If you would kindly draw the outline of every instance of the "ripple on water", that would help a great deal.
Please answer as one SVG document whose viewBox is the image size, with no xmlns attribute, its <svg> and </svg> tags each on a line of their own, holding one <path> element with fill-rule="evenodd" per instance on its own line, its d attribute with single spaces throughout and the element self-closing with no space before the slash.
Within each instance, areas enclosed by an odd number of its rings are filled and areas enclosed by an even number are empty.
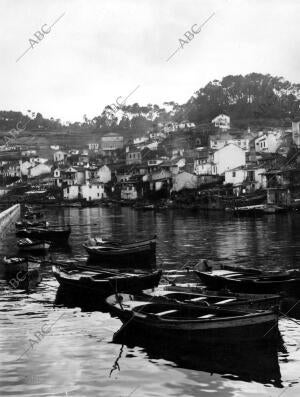
<svg viewBox="0 0 300 397">
<path fill-rule="evenodd" d="M 122 326 L 119 320 L 99 311 L 85 312 L 76 307 L 71 308 L 54 305 L 57 285 L 48 266 L 43 267 L 43 280 L 34 293 L 28 295 L 14 289 L 4 293 L 5 282 L 0 282 L 0 347 L 1 351 L 0 370 L 0 396 L 118 396 L 195 396 L 212 394 L 220 397 L 264 395 L 278 396 L 282 390 L 282 386 L 287 387 L 287 396 L 298 396 L 299 392 L 300 334 L 298 325 L 287 319 L 280 320 L 280 328 L 285 344 L 277 356 L 254 355 L 253 362 L 239 356 L 218 356 L 216 351 L 191 355 L 180 351 L 180 343 L 170 349 L 164 346 L 158 348 L 117 344 L 112 342 L 113 334 Z M 207 214 L 171 211 L 166 213 L 140 213 L 127 208 L 89 208 L 85 209 L 68 208 L 46 210 L 51 221 L 57 224 L 79 224 L 83 226 L 73 226 L 69 250 L 62 249 L 50 252 L 54 259 L 87 257 L 81 245 L 89 236 L 98 235 L 128 238 L 139 238 L 158 234 L 157 254 L 160 265 L 166 269 L 182 268 L 185 264 L 197 262 L 201 258 L 207 258 L 213 261 L 275 269 L 282 265 L 286 268 L 299 268 L 300 250 L 300 214 L 285 215 L 281 217 L 268 217 L 258 220 L 233 218 L 216 213 Z M 5 243 L 0 246 L 0 256 L 17 254 L 13 228 L 7 232 Z M 51 326 L 51 332 L 40 337 L 42 326 Z M 261 373 L 256 368 L 264 364 L 263 359 L 268 364 Z"/>
</svg>

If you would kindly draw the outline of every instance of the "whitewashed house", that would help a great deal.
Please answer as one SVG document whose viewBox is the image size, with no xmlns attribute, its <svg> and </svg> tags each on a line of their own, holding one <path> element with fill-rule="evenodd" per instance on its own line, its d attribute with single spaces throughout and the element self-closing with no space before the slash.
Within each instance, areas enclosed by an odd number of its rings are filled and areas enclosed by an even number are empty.
<svg viewBox="0 0 300 397">
<path fill-rule="evenodd" d="M 31 165 L 27 170 L 27 174 L 28 178 L 32 178 L 41 176 L 46 175 L 51 173 L 52 166 L 47 164 L 41 164 L 37 163 L 39 164 Z"/>
<path fill-rule="evenodd" d="M 63 196 L 65 200 L 79 200 L 84 199 L 88 201 L 99 200 L 105 197 L 106 197 L 105 191 L 104 188 L 104 184 L 100 182 L 94 182 L 86 184 L 82 185 L 78 185 L 78 184 L 68 186 L 63 189 Z"/>
<path fill-rule="evenodd" d="M 96 177 L 98 181 L 104 183 L 108 183 L 110 180 L 111 182 L 111 172 L 110 168 L 106 165 L 102 165 L 97 171 L 97 175 Z"/>
<path fill-rule="evenodd" d="M 63 151 L 59 150 L 57 151 L 55 151 L 53 155 L 53 159 L 55 163 L 64 163 L 67 157 L 67 153 Z"/>
<path fill-rule="evenodd" d="M 244 166 L 246 163 L 246 151 L 235 145 L 231 143 L 214 152 L 212 156 L 212 163 L 213 161 L 212 170 L 212 174 L 218 175 L 222 175 L 226 171 L 240 166 Z"/>
<path fill-rule="evenodd" d="M 230 117 L 224 114 L 221 114 L 217 116 L 210 122 L 215 125 L 214 126 L 223 130 L 227 130 L 230 129 Z"/>
<path fill-rule="evenodd" d="M 185 120 L 186 121 L 181 121 L 178 126 L 178 129 L 181 130 L 190 129 L 195 127 L 195 123 Z"/>
<path fill-rule="evenodd" d="M 91 151 L 98 152 L 100 147 L 99 143 L 88 143 L 88 149 Z"/>
<path fill-rule="evenodd" d="M 212 159 L 211 161 L 208 157 L 204 159 L 203 158 L 194 160 L 194 173 L 197 175 L 211 175 L 212 173 L 212 164 L 213 166 Z"/>
<path fill-rule="evenodd" d="M 188 172 L 184 171 L 173 176 L 172 180 L 173 184 L 172 191 L 176 191 L 177 192 L 183 189 L 196 189 L 198 184 L 198 180 L 197 176 Z"/>
<path fill-rule="evenodd" d="M 146 136 L 141 136 L 143 137 L 138 137 L 133 139 L 133 144 L 135 145 L 139 145 L 144 143 L 148 141 L 150 139 Z"/>
<path fill-rule="evenodd" d="M 258 152 L 262 152 L 275 153 L 278 149 L 280 146 L 282 142 L 281 136 L 281 132 L 270 131 L 270 132 L 265 133 L 260 135 L 256 140 L 255 138 L 255 151 Z"/>
<path fill-rule="evenodd" d="M 239 167 L 229 170 L 225 171 L 225 177 L 224 184 L 232 184 L 234 188 L 240 188 L 236 189 L 236 193 L 247 192 L 253 192 L 257 190 L 262 188 L 266 188 L 266 182 L 264 176 L 265 172 L 266 172 L 265 168 L 259 167 L 247 167 L 241 166 L 243 167 Z"/>
<path fill-rule="evenodd" d="M 300 148 L 300 120 L 296 120 L 292 122 L 292 137 L 294 144 L 298 147 L 296 148 Z"/>
<path fill-rule="evenodd" d="M 169 122 L 165 124 L 163 128 L 164 133 L 168 135 L 171 133 L 172 133 L 176 132 L 179 128 L 179 126 L 177 122 Z"/>
<path fill-rule="evenodd" d="M 1 174 L 5 177 L 21 177 L 21 172 L 20 163 L 16 160 L 12 160 L 14 161 L 9 161 L 1 166 L 0 167 L 0 174 Z"/>
<path fill-rule="evenodd" d="M 61 169 L 59 168 L 55 168 L 53 172 L 54 182 L 55 186 L 60 187 L 62 186 L 63 179 L 62 178 Z"/>
<path fill-rule="evenodd" d="M 130 183 L 129 181 L 121 184 L 121 199 L 126 200 L 134 200 L 138 198 L 138 193 L 137 188 L 135 183 Z"/>
<path fill-rule="evenodd" d="M 216 150 L 221 148 L 229 144 L 233 144 L 237 146 L 246 151 L 250 151 L 250 142 L 252 138 L 252 136 L 247 134 L 241 137 L 235 137 L 229 134 L 229 133 L 219 135 L 215 136 L 211 136 L 209 142 L 210 148 Z"/>
</svg>

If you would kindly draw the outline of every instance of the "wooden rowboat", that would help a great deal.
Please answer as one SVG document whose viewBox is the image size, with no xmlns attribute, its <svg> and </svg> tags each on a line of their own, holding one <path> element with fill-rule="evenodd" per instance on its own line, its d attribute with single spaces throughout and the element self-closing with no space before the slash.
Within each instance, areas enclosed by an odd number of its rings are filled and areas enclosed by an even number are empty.
<svg viewBox="0 0 300 397">
<path fill-rule="evenodd" d="M 4 257 L 3 261 L 5 272 L 5 277 L 9 285 L 13 289 L 25 289 L 27 290 L 33 288 L 40 282 L 42 278 L 40 270 L 41 262 L 40 260 L 30 257 L 12 257 L 8 258 Z"/>
<path fill-rule="evenodd" d="M 55 277 L 62 287 L 67 288 L 73 292 L 87 294 L 92 294 L 96 296 L 107 296 L 117 291 L 130 292 L 138 292 L 144 289 L 148 289 L 156 287 L 159 283 L 162 274 L 161 270 L 152 272 L 145 272 L 139 271 L 127 273 L 122 273 L 119 271 L 97 270 L 90 270 L 76 267 L 76 265 L 72 267 L 66 267 L 55 264 L 52 268 Z"/>
<path fill-rule="evenodd" d="M 155 301 L 168 302 L 173 302 L 211 307 L 216 307 L 237 310 L 278 310 L 281 299 L 280 295 L 273 295 L 269 294 L 265 295 L 251 294 L 235 294 L 227 292 L 220 293 L 217 291 L 204 291 L 198 288 L 198 292 L 196 292 L 188 288 L 179 288 L 175 286 L 167 286 L 162 289 L 157 289 L 154 291 L 144 291 L 144 293 L 141 297 L 141 299 L 150 299 Z"/>
<path fill-rule="evenodd" d="M 142 301 L 136 300 L 134 296 L 126 294 L 117 294 L 109 296 L 106 301 L 112 313 L 119 317 L 124 324 L 123 326 L 124 330 L 129 329 L 144 333 L 152 337 L 163 335 L 168 338 L 181 338 L 191 343 L 194 342 L 230 343 L 251 342 L 262 340 L 276 339 L 278 336 L 278 316 L 275 312 L 269 311 L 249 312 L 221 309 L 191 305 L 187 305 L 172 303 L 157 303 L 150 301 Z"/>
<path fill-rule="evenodd" d="M 225 288 L 231 291 L 236 292 L 259 294 L 267 294 L 280 293 L 286 296 L 300 296 L 300 271 L 272 272 L 266 272 L 256 273 L 239 271 L 225 270 L 215 270 L 210 272 L 205 272 L 195 271 L 201 281 L 211 289 L 217 289 L 217 290 Z"/>
<path fill-rule="evenodd" d="M 66 243 L 71 233 L 71 227 L 57 227 L 51 226 L 53 227 L 31 227 L 17 230 L 16 235 L 20 237 L 27 237 L 33 239 L 52 241 L 59 243 Z"/>
<path fill-rule="evenodd" d="M 38 259 L 31 257 L 3 257 L 3 262 L 6 274 L 7 273 L 11 273 L 13 274 L 18 272 L 19 271 L 27 271 L 30 269 L 39 268 L 41 263 L 42 262 Z"/>
<path fill-rule="evenodd" d="M 89 258 L 93 261 L 98 261 L 113 264 L 118 264 L 118 266 L 129 267 L 136 267 L 146 265 L 146 266 L 155 262 L 156 242 L 156 237 L 145 240 L 126 242 L 121 242 L 110 240 L 94 239 L 90 240 L 83 245 L 89 255 Z"/>
<path fill-rule="evenodd" d="M 15 223 L 16 228 L 19 229 L 31 227 L 45 227 L 49 226 L 48 222 L 44 221 L 31 221 L 24 219 L 20 221 Z"/>
<path fill-rule="evenodd" d="M 30 252 L 38 254 L 39 253 L 45 253 L 49 250 L 51 243 L 46 241 L 38 240 L 32 240 L 28 238 L 25 238 L 20 240 L 16 243 L 20 251 L 26 252 Z"/>
</svg>

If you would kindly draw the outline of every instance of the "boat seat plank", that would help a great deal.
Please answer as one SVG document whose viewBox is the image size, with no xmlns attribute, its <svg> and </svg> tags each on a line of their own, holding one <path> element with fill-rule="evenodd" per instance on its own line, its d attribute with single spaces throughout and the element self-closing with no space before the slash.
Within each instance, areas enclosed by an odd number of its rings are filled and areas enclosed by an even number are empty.
<svg viewBox="0 0 300 397">
<path fill-rule="evenodd" d="M 235 301 L 236 301 L 236 298 L 229 298 L 231 299 L 227 299 L 214 303 L 217 305 L 221 305 Z"/>
<path fill-rule="evenodd" d="M 155 313 L 155 315 L 160 316 L 162 316 L 168 314 L 174 313 L 178 311 L 179 310 L 166 310 L 168 311 L 158 312 L 160 313 Z"/>
<path fill-rule="evenodd" d="M 200 319 L 206 319 L 210 318 L 215 317 L 215 314 L 209 314 L 205 315 L 198 317 Z"/>
<path fill-rule="evenodd" d="M 189 301 L 193 302 L 197 302 L 202 300 L 206 300 L 208 298 L 206 297 L 197 297 L 195 298 L 189 299 Z"/>
</svg>

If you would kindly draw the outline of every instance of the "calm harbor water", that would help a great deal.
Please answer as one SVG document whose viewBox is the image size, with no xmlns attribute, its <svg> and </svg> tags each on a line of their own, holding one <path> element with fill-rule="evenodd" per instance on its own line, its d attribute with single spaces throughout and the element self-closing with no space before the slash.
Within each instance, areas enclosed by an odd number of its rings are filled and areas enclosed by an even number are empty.
<svg viewBox="0 0 300 397">
<path fill-rule="evenodd" d="M 7 290 L 1 266 L 0 274 L 0 396 L 150 396 L 203 396 L 210 395 L 223 396 L 299 396 L 300 390 L 300 325 L 296 324 L 294 319 L 284 318 L 280 320 L 280 329 L 283 341 L 276 347 L 247 351 L 241 346 L 234 350 L 227 347 L 221 350 L 207 347 L 186 349 L 181 346 L 171 346 L 157 342 L 149 344 L 141 335 L 132 341 L 112 341 L 113 335 L 121 326 L 121 322 L 106 312 L 96 311 L 84 311 L 75 305 L 59 304 L 56 296 L 58 284 L 53 277 L 49 265 L 42 268 L 43 280 L 33 293 L 27 294 L 19 290 Z M 201 258 L 206 258 L 219 262 L 263 267 L 268 269 L 289 268 L 300 268 L 300 214 L 286 214 L 255 219 L 240 219 L 224 214 L 180 211 L 152 212 L 138 212 L 128 208 L 47 209 L 47 216 L 54 224 L 73 224 L 69 250 L 60 249 L 51 253 L 54 259 L 86 255 L 81 245 L 89 236 L 100 234 L 109 237 L 137 238 L 157 234 L 158 238 L 157 254 L 158 265 L 165 269 L 178 269 L 187 264 L 194 264 Z M 0 257 L 17 254 L 13 225 L 1 240 Z"/>
</svg>

